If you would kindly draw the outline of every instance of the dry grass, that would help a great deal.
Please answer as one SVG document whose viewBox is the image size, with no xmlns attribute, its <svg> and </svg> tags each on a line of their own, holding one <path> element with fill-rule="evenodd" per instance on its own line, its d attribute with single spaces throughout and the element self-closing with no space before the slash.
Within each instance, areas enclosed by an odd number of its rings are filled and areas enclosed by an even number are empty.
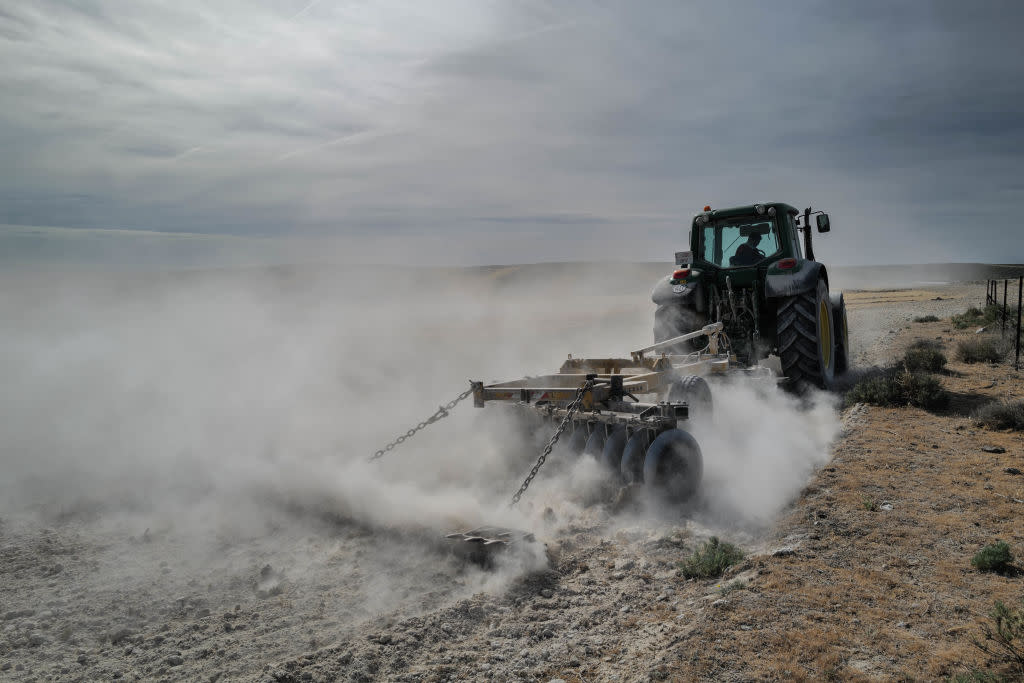
<svg viewBox="0 0 1024 683">
<path fill-rule="evenodd" d="M 1005 473 L 1006 468 L 1020 465 L 1024 433 L 981 430 L 973 419 L 951 413 L 937 414 L 908 406 L 867 408 L 835 446 L 832 463 L 816 475 L 790 513 L 776 526 L 777 545 L 797 545 L 795 555 L 775 557 L 768 553 L 746 558 L 757 574 L 744 590 L 729 593 L 727 609 L 705 609 L 698 624 L 672 647 L 684 680 L 737 677 L 747 680 L 941 680 L 971 672 L 986 672 L 989 659 L 973 642 L 984 637 L 980 624 L 997 600 L 1015 603 L 1020 593 L 1019 579 L 970 569 L 972 556 L 994 538 L 1005 539 L 1012 548 L 1024 547 L 1024 526 L 1018 524 L 1023 507 L 1012 499 L 1024 499 L 1024 478 Z M 1011 394 L 1024 395 L 1024 378 L 1000 366 L 951 363 L 941 384 L 961 402 L 988 401 Z M 1003 446 L 1005 453 L 984 453 L 982 445 Z"/>
</svg>

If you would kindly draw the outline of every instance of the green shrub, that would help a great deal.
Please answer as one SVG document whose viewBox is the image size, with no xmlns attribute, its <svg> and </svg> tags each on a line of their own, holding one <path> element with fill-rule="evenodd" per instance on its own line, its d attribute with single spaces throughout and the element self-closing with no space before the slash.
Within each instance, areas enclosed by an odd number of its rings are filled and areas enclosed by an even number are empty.
<svg viewBox="0 0 1024 683">
<path fill-rule="evenodd" d="M 911 345 L 904 354 L 903 363 L 906 369 L 911 371 L 941 372 L 948 362 L 946 357 L 937 343 L 929 341 L 918 341 Z"/>
<path fill-rule="evenodd" d="M 980 425 L 998 429 L 1009 429 L 1017 431 L 1024 431 L 1024 401 L 1008 402 L 1007 400 L 982 406 L 974 414 L 974 418 Z"/>
<path fill-rule="evenodd" d="M 937 322 L 941 319 L 934 315 L 927 315 L 923 316 L 919 316 L 914 318 L 914 322 L 921 323 Z"/>
<path fill-rule="evenodd" d="M 988 325 L 994 323 L 999 319 L 1000 311 L 1000 307 L 993 304 L 988 304 L 983 310 L 976 307 L 972 307 L 962 314 L 956 314 L 951 317 L 951 321 L 954 326 L 959 329 Z"/>
<path fill-rule="evenodd" d="M 960 341 L 957 348 L 957 358 L 966 363 L 998 363 L 1004 359 L 1007 349 L 1002 341 L 994 337 L 986 336 L 984 337 L 976 337 Z"/>
<path fill-rule="evenodd" d="M 742 551 L 734 545 L 727 542 L 722 542 L 716 537 L 712 537 L 706 542 L 685 561 L 680 564 L 680 568 L 685 578 L 715 578 L 721 575 L 727 568 L 743 559 L 744 555 Z"/>
<path fill-rule="evenodd" d="M 940 409 L 948 405 L 949 395 L 936 377 L 920 371 L 913 372 L 903 368 L 893 368 L 874 376 L 868 377 L 857 384 L 846 394 L 846 404 L 851 405 L 859 402 L 882 406 L 899 406 L 910 405 L 929 410 Z"/>
<path fill-rule="evenodd" d="M 986 546 L 973 556 L 971 563 L 978 571 L 1004 573 L 1012 568 L 1013 557 L 1009 545 L 1001 540 Z"/>
</svg>

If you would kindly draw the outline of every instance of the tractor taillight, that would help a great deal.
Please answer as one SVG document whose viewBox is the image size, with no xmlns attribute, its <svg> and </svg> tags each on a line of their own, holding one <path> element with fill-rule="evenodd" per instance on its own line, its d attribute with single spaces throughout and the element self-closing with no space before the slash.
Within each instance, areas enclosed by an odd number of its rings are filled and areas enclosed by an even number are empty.
<svg viewBox="0 0 1024 683">
<path fill-rule="evenodd" d="M 795 258 L 786 258 L 779 260 L 775 265 L 780 269 L 786 270 L 795 268 L 797 261 Z"/>
<path fill-rule="evenodd" d="M 683 269 L 678 269 L 673 272 L 672 279 L 679 280 L 689 277 L 691 273 L 691 269 L 687 268 Z"/>
</svg>

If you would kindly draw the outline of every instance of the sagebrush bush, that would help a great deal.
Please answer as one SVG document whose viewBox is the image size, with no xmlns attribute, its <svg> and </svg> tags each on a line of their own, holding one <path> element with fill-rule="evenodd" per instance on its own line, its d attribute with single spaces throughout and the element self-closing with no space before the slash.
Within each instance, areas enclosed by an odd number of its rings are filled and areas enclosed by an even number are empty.
<svg viewBox="0 0 1024 683">
<path fill-rule="evenodd" d="M 940 345 L 932 341 L 917 341 L 908 348 L 903 357 L 903 364 L 907 370 L 912 371 L 941 372 L 947 364 L 947 359 L 941 349 Z"/>
<path fill-rule="evenodd" d="M 995 337 L 985 336 L 983 337 L 976 337 L 960 341 L 957 347 L 957 358 L 966 363 L 999 363 L 1004 359 L 1007 349 L 1003 341 Z"/>
<path fill-rule="evenodd" d="M 934 315 L 927 315 L 923 316 L 919 316 L 914 318 L 914 322 L 921 323 L 937 322 L 941 319 Z"/>
<path fill-rule="evenodd" d="M 867 378 L 855 385 L 846 395 L 846 404 L 851 405 L 859 402 L 882 406 L 901 406 L 910 405 L 929 410 L 941 409 L 947 405 L 950 397 L 938 378 L 924 372 L 908 370 L 904 368 L 893 368 Z"/>
<path fill-rule="evenodd" d="M 1017 431 L 1024 431 L 1024 401 L 1001 401 L 983 406 L 975 411 L 974 418 L 980 425 L 998 429 L 1009 429 Z"/>
<path fill-rule="evenodd" d="M 982 548 L 979 552 L 975 554 L 971 560 L 971 564 L 980 571 L 1004 573 L 1012 568 L 1013 556 L 1009 546 L 1006 542 L 998 541 Z"/>
<path fill-rule="evenodd" d="M 727 568 L 743 559 L 744 555 L 740 549 L 731 543 L 721 541 L 716 537 L 712 537 L 706 542 L 685 561 L 680 564 L 680 568 L 685 578 L 715 578 L 721 575 Z"/>
</svg>

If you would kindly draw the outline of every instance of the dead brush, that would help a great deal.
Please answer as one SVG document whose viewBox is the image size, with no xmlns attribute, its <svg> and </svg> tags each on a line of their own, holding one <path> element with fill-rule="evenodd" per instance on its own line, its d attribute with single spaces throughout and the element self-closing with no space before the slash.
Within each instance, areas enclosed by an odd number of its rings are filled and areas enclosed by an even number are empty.
<svg viewBox="0 0 1024 683">
<path fill-rule="evenodd" d="M 976 410 L 973 417 L 978 425 L 995 429 L 1007 429 L 1017 431 L 1024 431 L 1024 400 L 1012 402 L 1006 400 L 983 406 Z"/>
<path fill-rule="evenodd" d="M 1008 344 L 999 338 L 992 336 L 983 336 L 960 341 L 957 346 L 957 358 L 966 363 L 1001 363 L 1006 357 L 1009 350 Z"/>
</svg>

